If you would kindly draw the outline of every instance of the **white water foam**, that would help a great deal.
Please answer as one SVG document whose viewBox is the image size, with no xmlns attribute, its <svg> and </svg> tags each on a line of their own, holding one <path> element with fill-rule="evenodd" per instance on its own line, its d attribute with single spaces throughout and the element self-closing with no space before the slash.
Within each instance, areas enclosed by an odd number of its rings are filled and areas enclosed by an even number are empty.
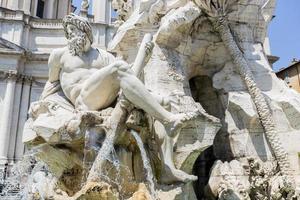
<svg viewBox="0 0 300 200">
<path fill-rule="evenodd" d="M 154 178 L 152 170 L 150 163 L 142 141 L 140 137 L 136 131 L 132 130 L 131 129 L 131 133 L 135 139 L 140 150 L 143 162 L 144 168 L 146 172 L 146 177 L 149 185 L 149 189 L 152 197 L 153 199 L 157 199 L 157 197 L 155 189 Z"/>
</svg>

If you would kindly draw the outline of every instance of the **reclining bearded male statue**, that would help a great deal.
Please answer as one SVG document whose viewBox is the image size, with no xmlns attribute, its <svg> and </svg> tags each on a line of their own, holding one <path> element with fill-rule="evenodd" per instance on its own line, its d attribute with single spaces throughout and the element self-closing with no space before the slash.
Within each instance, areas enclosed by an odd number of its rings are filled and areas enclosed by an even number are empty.
<svg viewBox="0 0 300 200">
<path fill-rule="evenodd" d="M 165 109 L 166 99 L 150 93 L 141 81 L 136 76 L 133 69 L 124 61 L 116 59 L 113 55 L 103 50 L 91 47 L 93 39 L 91 26 L 87 20 L 74 14 L 69 14 L 63 20 L 63 24 L 66 37 L 68 41 L 67 47 L 56 49 L 52 52 L 49 58 L 49 79 L 46 84 L 41 97 L 41 102 L 58 91 L 62 90 L 65 100 L 69 101 L 76 110 L 82 112 L 91 112 L 100 111 L 113 105 L 120 91 L 126 100 L 136 107 L 143 110 L 152 117 L 158 121 L 164 129 L 163 133 L 165 137 L 172 137 L 178 133 L 188 122 L 195 118 L 196 114 L 186 113 L 173 114 Z M 161 157 L 163 157 L 162 165 L 164 171 L 161 182 L 165 183 L 184 182 L 194 181 L 198 178 L 188 174 L 178 169 L 174 165 L 172 156 L 173 154 L 173 147 L 171 143 L 163 148 L 161 146 Z M 152 43 L 148 43 L 145 50 L 149 54 L 153 51 L 151 47 Z"/>
</svg>

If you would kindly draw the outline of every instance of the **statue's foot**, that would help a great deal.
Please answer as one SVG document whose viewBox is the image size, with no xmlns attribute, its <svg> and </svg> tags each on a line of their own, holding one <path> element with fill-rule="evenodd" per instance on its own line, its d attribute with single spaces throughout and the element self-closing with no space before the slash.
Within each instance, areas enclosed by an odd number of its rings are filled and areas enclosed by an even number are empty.
<svg viewBox="0 0 300 200">
<path fill-rule="evenodd" d="M 171 168 L 167 166 L 165 166 L 161 176 L 160 181 L 162 183 L 169 184 L 179 182 L 185 183 L 195 181 L 198 179 L 197 176 L 192 175 L 188 174 L 185 172 L 184 171 L 173 168 Z"/>
<path fill-rule="evenodd" d="M 190 112 L 192 113 L 187 113 L 175 114 L 173 119 L 168 123 L 166 124 L 166 128 L 168 136 L 173 137 L 175 137 L 180 131 L 180 130 L 186 126 L 191 122 L 196 119 L 199 115 L 199 113 L 195 112 Z"/>
</svg>

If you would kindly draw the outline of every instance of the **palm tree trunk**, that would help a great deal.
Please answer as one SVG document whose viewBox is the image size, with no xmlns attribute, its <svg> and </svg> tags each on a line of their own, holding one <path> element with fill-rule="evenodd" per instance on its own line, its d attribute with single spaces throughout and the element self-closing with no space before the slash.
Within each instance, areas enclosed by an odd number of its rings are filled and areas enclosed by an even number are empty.
<svg viewBox="0 0 300 200">
<path fill-rule="evenodd" d="M 276 130 L 274 120 L 271 111 L 265 98 L 262 92 L 257 85 L 254 78 L 252 71 L 251 71 L 248 63 L 233 37 L 233 36 L 227 21 L 223 16 L 216 21 L 213 21 L 213 25 L 218 32 L 225 46 L 228 50 L 239 73 L 246 86 L 249 93 L 255 105 L 268 142 L 278 162 L 282 175 L 292 176 L 289 159 L 287 153 L 283 147 L 279 137 Z"/>
</svg>

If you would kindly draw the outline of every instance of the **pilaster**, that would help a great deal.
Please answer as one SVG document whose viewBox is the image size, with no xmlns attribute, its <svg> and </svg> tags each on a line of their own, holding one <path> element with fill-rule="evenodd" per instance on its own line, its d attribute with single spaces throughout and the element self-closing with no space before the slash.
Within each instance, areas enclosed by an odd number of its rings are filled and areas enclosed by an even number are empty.
<svg viewBox="0 0 300 200">
<path fill-rule="evenodd" d="M 59 3 L 57 1 L 53 0 L 49 0 L 45 2 L 46 4 L 45 3 L 44 14 L 44 18 L 51 19 L 55 18 L 56 13 L 54 12 L 57 8 L 56 4 L 55 2 Z"/>
<path fill-rule="evenodd" d="M 15 160 L 14 156 L 15 154 L 16 143 L 17 135 L 17 125 L 20 118 L 19 116 L 21 103 L 22 99 L 22 93 L 24 76 L 22 75 L 17 76 L 17 77 L 14 95 L 13 108 L 12 112 L 13 114 L 11 124 L 12 124 L 10 130 L 10 140 L 8 150 L 8 157 L 9 165 L 13 165 Z"/>
<path fill-rule="evenodd" d="M 57 15 L 56 18 L 59 19 L 63 18 L 65 15 L 69 14 L 69 8 L 70 0 L 60 0 L 58 1 L 59 3 L 57 11 Z"/>
<path fill-rule="evenodd" d="M 36 16 L 37 6 L 37 0 L 32 0 L 31 3 L 31 14 L 32 16 Z"/>
<path fill-rule="evenodd" d="M 23 129 L 24 125 L 28 117 L 28 111 L 30 103 L 30 95 L 31 87 L 33 79 L 31 76 L 23 76 L 23 87 L 21 99 L 22 99 L 20 106 L 19 119 L 17 126 L 17 134 L 15 150 L 15 154 L 14 156 L 17 161 L 21 159 L 23 156 L 25 148 L 23 142 L 22 143 Z"/>
<path fill-rule="evenodd" d="M 0 166 L 6 164 L 7 162 L 10 136 L 10 132 L 13 114 L 13 106 L 14 98 L 15 94 L 16 82 L 18 75 L 16 71 L 12 71 L 5 72 L 7 83 L 5 95 L 3 108 L 1 121 L 0 132 Z"/>
<path fill-rule="evenodd" d="M 94 0 L 92 6 L 92 13 L 94 16 L 94 21 L 97 23 L 101 22 L 102 23 L 109 23 L 109 15 L 107 11 L 111 9 L 109 6 L 109 0 Z"/>
<path fill-rule="evenodd" d="M 19 3 L 18 0 L 8 0 L 7 7 L 8 8 L 12 10 L 18 10 Z"/>
<path fill-rule="evenodd" d="M 24 13 L 28 15 L 30 15 L 31 0 L 24 0 L 23 9 Z"/>
</svg>

